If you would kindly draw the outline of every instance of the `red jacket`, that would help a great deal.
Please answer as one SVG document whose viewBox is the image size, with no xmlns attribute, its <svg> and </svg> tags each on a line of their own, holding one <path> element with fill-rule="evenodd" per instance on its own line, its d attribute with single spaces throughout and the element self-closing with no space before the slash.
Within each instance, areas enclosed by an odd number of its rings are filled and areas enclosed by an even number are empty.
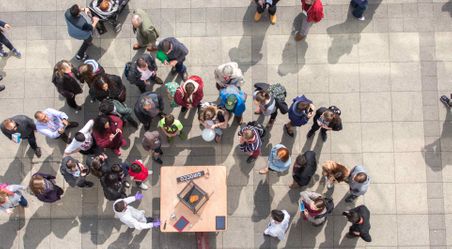
<svg viewBox="0 0 452 249">
<path fill-rule="evenodd" d="M 323 6 L 321 0 L 314 0 L 314 3 L 310 6 L 307 5 L 305 1 L 306 0 L 301 0 L 302 5 L 302 9 L 307 12 L 307 21 L 310 22 L 318 22 L 322 20 L 324 16 Z"/>
<path fill-rule="evenodd" d="M 179 105 L 183 107 L 189 108 L 190 103 L 191 107 L 195 107 L 200 103 L 203 98 L 203 80 L 198 76 L 192 75 L 194 76 L 191 76 L 176 90 L 174 98 L 175 102 Z M 188 96 L 185 91 L 185 85 L 190 82 L 195 85 L 195 90 L 192 94 L 191 96 Z"/>
<path fill-rule="evenodd" d="M 107 115 L 110 120 L 109 124 L 110 126 L 107 130 L 107 131 L 102 134 L 96 131 L 93 131 L 93 136 L 97 145 L 102 148 L 106 148 L 117 149 L 121 147 L 122 142 L 123 138 L 122 133 L 117 134 L 114 139 L 110 142 L 109 136 L 116 133 L 116 129 L 119 128 L 122 132 L 123 128 L 123 121 L 118 117 L 114 115 Z"/>
<path fill-rule="evenodd" d="M 139 181 L 142 182 L 146 180 L 148 176 L 148 170 L 139 160 L 135 160 L 132 164 L 140 165 L 141 171 L 142 172 L 136 173 L 131 170 L 131 167 L 129 167 L 128 171 L 130 176 L 134 178 L 135 181 Z"/>
</svg>

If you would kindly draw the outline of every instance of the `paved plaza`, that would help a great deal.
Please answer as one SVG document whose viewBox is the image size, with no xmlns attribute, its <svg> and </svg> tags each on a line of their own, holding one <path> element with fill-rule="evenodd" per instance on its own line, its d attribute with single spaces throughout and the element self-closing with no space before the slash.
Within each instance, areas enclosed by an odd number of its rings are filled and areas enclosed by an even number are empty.
<svg viewBox="0 0 452 249">
<path fill-rule="evenodd" d="M 287 102 L 297 95 L 305 94 L 317 107 L 335 105 L 342 109 L 343 131 L 330 133 L 326 144 L 318 136 L 306 141 L 306 133 L 312 123 L 297 130 L 295 139 L 289 137 L 282 131 L 288 116 L 279 115 L 273 128 L 265 140 L 263 154 L 252 166 L 246 163 L 246 155 L 238 150 L 237 125 L 232 125 L 226 132 L 222 144 L 206 143 L 200 138 L 201 132 L 195 111 L 179 116 L 180 108 L 171 111 L 182 120 L 189 135 L 189 140 L 174 143 L 171 149 L 164 150 L 163 165 L 223 165 L 227 167 L 228 199 L 227 231 L 210 235 L 210 248 L 410 248 L 452 248 L 452 114 L 438 101 L 439 95 L 452 93 L 452 3 L 445 0 L 371 0 L 363 22 L 347 16 L 348 0 L 324 0 L 325 19 L 314 25 L 305 42 L 295 43 L 292 33 L 294 20 L 299 20 L 301 7 L 299 0 L 281 0 L 278 6 L 276 25 L 271 25 L 266 13 L 258 24 L 253 21 L 256 4 L 247 0 L 130 0 L 129 9 L 123 12 L 124 25 L 121 32 L 116 35 L 108 25 L 109 33 L 96 37 L 87 54 L 99 61 L 110 74 L 122 75 L 124 64 L 142 53 L 131 49 L 135 40 L 130 21 L 132 9 L 139 8 L 147 10 L 163 38 L 169 36 L 178 37 L 190 50 L 187 60 L 188 72 L 203 77 L 205 84 L 205 100 L 215 101 L 218 97 L 213 72 L 217 65 L 231 61 L 238 62 L 246 78 L 245 90 L 249 95 L 255 82 L 282 83 L 288 90 Z M 133 231 L 113 218 L 112 203 L 104 198 L 99 181 L 89 176 L 96 184 L 92 189 L 70 188 L 58 172 L 65 144 L 37 134 L 37 140 L 43 151 L 43 156 L 37 159 L 26 143 L 17 145 L 2 135 L 0 139 L 0 182 L 28 184 L 31 175 L 38 171 L 57 175 L 57 183 L 66 190 L 62 200 L 51 205 L 42 203 L 26 192 L 30 206 L 24 210 L 17 208 L 13 215 L 0 214 L 0 248 L 52 249 L 151 248 L 185 249 L 196 248 L 195 234 L 163 234 L 157 230 Z M 7 90 L 0 93 L 0 120 L 18 114 L 33 116 L 35 111 L 50 107 L 64 111 L 74 120 L 83 123 L 97 115 L 97 105 L 89 102 L 87 85 L 78 99 L 84 109 L 78 114 L 68 107 L 51 82 L 53 65 L 59 60 L 68 59 L 79 65 L 73 58 L 81 43 L 68 36 L 63 12 L 74 3 L 86 6 L 85 0 L 0 0 L 0 18 L 14 26 L 8 37 L 23 54 L 22 59 L 12 57 L 0 59 L 0 66 Z M 372 243 L 344 238 L 349 226 L 341 212 L 354 206 L 344 202 L 344 196 L 348 189 L 347 184 L 337 184 L 332 195 L 337 207 L 324 226 L 314 227 L 302 220 L 296 210 L 300 189 L 290 191 L 291 172 L 280 175 L 272 172 L 266 177 L 256 172 L 265 166 L 270 147 L 281 142 L 291 150 L 294 157 L 299 153 L 311 149 L 317 151 L 319 164 L 329 159 L 341 162 L 350 167 L 363 163 L 373 180 L 365 198 L 360 197 L 355 205 L 364 204 L 371 210 Z M 155 173 L 150 180 L 152 187 L 145 192 L 139 208 L 158 217 L 160 210 L 160 198 L 159 165 L 154 163 L 140 145 L 143 128 L 135 130 L 129 126 L 125 132 L 129 145 L 120 159 L 130 161 L 141 158 L 151 165 Z M 287 210 L 293 217 L 284 241 L 266 238 L 262 234 L 269 221 L 270 211 L 275 208 Z M 127 105 L 133 106 L 139 94 L 138 89 L 124 80 L 127 90 Z M 320 166 L 315 179 L 307 189 L 326 192 L 319 182 Z M 245 121 L 255 120 L 252 102 L 248 97 Z M 170 69 L 159 63 L 159 76 L 165 79 Z M 157 84 L 153 90 L 163 92 Z"/>
</svg>

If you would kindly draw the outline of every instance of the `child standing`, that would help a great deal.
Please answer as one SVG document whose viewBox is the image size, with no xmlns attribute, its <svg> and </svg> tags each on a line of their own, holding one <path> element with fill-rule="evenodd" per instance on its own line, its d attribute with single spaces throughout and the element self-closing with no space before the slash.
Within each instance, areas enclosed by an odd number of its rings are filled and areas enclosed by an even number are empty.
<svg viewBox="0 0 452 249">
<path fill-rule="evenodd" d="M 168 142 L 172 142 L 173 138 L 173 137 L 178 136 L 183 140 L 187 139 L 185 135 L 182 131 L 183 127 L 182 123 L 178 120 L 174 118 L 173 114 L 168 114 L 163 118 L 159 121 L 158 126 L 163 132 L 166 135 Z"/>
<path fill-rule="evenodd" d="M 143 160 L 135 160 L 131 165 L 128 170 L 128 172 L 132 180 L 136 181 L 137 186 L 143 190 L 147 190 L 149 187 L 143 182 L 148 178 L 149 174 L 153 174 L 152 170 L 148 170 L 144 165 L 142 161 Z"/>
<path fill-rule="evenodd" d="M 151 131 L 146 131 L 142 140 L 142 144 L 143 148 L 147 151 L 152 151 L 152 159 L 156 162 L 160 164 L 162 164 L 161 155 L 164 153 L 161 149 L 161 143 L 160 134 L 158 131 L 154 131 L 150 132 Z"/>
<path fill-rule="evenodd" d="M 264 236 L 265 235 L 278 238 L 279 240 L 283 240 L 285 236 L 286 231 L 289 225 L 290 216 L 288 212 L 285 210 L 276 210 L 276 209 L 271 211 L 272 220 L 270 222 L 264 232 Z"/>
</svg>

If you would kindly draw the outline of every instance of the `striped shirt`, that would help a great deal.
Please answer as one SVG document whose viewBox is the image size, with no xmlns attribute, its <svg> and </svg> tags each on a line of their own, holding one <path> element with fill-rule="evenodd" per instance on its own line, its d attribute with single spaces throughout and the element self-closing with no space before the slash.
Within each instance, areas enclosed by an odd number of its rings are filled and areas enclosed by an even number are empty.
<svg viewBox="0 0 452 249">
<path fill-rule="evenodd" d="M 242 128 L 238 133 L 239 136 L 242 136 L 245 129 L 251 129 L 253 133 L 255 138 L 254 142 L 250 143 L 246 142 L 242 144 L 239 145 L 240 150 L 244 152 L 253 152 L 259 150 L 262 145 L 262 141 L 257 130 L 252 127 L 247 126 L 247 127 Z"/>
</svg>

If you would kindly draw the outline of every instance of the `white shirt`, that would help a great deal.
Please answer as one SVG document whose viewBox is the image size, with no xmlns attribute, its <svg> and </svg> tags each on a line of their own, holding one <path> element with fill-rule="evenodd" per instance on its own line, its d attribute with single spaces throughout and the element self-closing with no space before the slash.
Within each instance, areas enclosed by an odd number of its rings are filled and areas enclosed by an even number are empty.
<svg viewBox="0 0 452 249">
<path fill-rule="evenodd" d="M 268 225 L 268 226 L 264 232 L 264 234 L 274 237 L 276 237 L 280 240 L 283 240 L 285 236 L 285 233 L 288 228 L 290 219 L 290 215 L 289 214 L 286 210 L 282 210 L 282 211 L 284 214 L 284 218 L 282 222 L 278 223 L 272 219 Z"/>
<path fill-rule="evenodd" d="M 153 223 L 145 223 L 147 222 L 146 218 L 144 214 L 145 210 L 138 210 L 128 204 L 132 203 L 137 199 L 133 196 L 130 197 L 116 200 L 113 204 L 113 209 L 115 213 L 115 218 L 118 218 L 122 223 L 126 224 L 129 228 L 133 228 L 138 230 L 149 229 L 153 227 Z M 118 212 L 114 209 L 114 205 L 120 201 L 125 201 L 127 204 L 126 210 L 122 212 Z"/>
<path fill-rule="evenodd" d="M 88 150 L 92 147 L 93 143 L 92 133 L 92 129 L 94 122 L 91 118 L 79 132 L 83 133 L 85 137 L 85 141 L 84 142 L 80 142 L 75 139 L 73 139 L 71 143 L 67 146 L 64 152 L 64 153 L 68 155 L 75 152 L 75 151 L 79 149 L 84 151 Z"/>
</svg>

